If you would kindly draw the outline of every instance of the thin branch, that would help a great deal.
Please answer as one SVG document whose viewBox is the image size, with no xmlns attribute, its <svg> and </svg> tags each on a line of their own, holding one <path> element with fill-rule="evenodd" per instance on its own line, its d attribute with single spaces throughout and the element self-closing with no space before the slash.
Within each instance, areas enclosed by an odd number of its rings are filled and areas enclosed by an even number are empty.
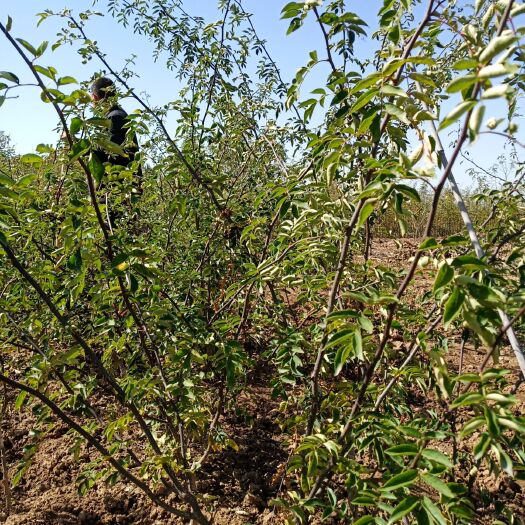
<svg viewBox="0 0 525 525">
<path fill-rule="evenodd" d="M 128 470 L 122 466 L 121 462 L 117 461 L 109 450 L 104 447 L 99 441 L 71 418 L 64 412 L 50 399 L 40 392 L 27 385 L 12 379 L 0 373 L 0 381 L 9 386 L 20 391 L 23 391 L 38 399 L 52 410 L 52 412 L 70 428 L 74 430 L 80 435 L 92 446 L 118 471 L 121 476 L 129 481 L 142 490 L 152 501 L 165 510 L 175 515 L 185 519 L 190 519 L 192 516 L 188 513 L 179 510 L 166 503 L 158 498 L 145 483 L 135 476 Z"/>
</svg>

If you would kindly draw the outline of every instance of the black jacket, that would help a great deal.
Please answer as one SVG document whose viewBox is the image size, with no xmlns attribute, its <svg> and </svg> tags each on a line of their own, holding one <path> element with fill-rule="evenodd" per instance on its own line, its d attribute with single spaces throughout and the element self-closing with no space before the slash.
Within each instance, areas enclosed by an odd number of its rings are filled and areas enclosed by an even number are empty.
<svg viewBox="0 0 525 525">
<path fill-rule="evenodd" d="M 106 118 L 111 120 L 109 141 L 121 146 L 125 143 L 128 130 L 125 126 L 128 115 L 125 110 L 118 105 L 113 105 L 106 114 Z M 123 156 L 112 154 L 98 148 L 94 152 L 102 163 L 107 162 L 113 165 L 125 166 L 126 167 L 134 160 L 136 155 L 139 151 L 137 138 L 135 132 L 132 137 L 132 145 L 125 146 L 124 150 L 128 156 Z M 134 176 L 133 184 L 139 194 L 142 194 L 142 169 L 139 164 Z M 104 182 L 102 182 L 99 189 L 104 186 Z"/>
</svg>

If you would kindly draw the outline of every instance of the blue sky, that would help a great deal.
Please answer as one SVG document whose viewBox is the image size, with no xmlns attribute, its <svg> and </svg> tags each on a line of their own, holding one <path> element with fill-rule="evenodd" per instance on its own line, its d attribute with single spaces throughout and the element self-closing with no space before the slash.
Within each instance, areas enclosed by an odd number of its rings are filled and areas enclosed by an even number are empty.
<svg viewBox="0 0 525 525">
<path fill-rule="evenodd" d="M 167 70 L 162 61 L 155 63 L 151 57 L 153 48 L 147 39 L 119 25 L 109 16 L 92 18 L 87 27 L 88 35 L 98 41 L 99 45 L 108 55 L 113 66 L 118 70 L 132 54 L 137 56 L 135 69 L 139 76 L 131 82 L 137 90 L 148 95 L 152 104 L 162 104 L 174 98 L 180 86 L 173 73 Z M 324 45 L 318 27 L 310 21 L 305 27 L 286 37 L 287 21 L 280 20 L 280 11 L 287 0 L 244 0 L 245 9 L 254 14 L 252 19 L 260 37 L 266 39 L 269 51 L 280 67 L 283 78 L 287 81 L 293 77 L 296 70 L 308 60 L 308 52 L 317 48 L 321 54 Z M 38 89 L 29 87 L 18 90 L 18 100 L 8 100 L 0 109 L 0 129 L 10 135 L 18 153 L 33 152 L 38 143 L 56 143 L 57 135 L 54 130 L 57 120 L 51 106 L 41 103 Z M 48 19 L 37 28 L 37 13 L 45 8 L 58 11 L 65 6 L 77 11 L 91 8 L 105 12 L 105 0 L 99 0 L 95 5 L 89 0 L 70 0 L 68 4 L 63 0 L 20 0 L 16 2 L 1 2 L 0 17 L 4 23 L 9 14 L 13 19 L 12 34 L 27 40 L 35 46 L 44 40 L 54 42 L 61 23 L 60 19 Z M 73 47 L 63 46 L 52 53 L 49 49 L 39 63 L 56 67 L 61 75 L 70 75 L 80 80 L 87 79 L 95 72 L 100 70 L 101 66 L 95 59 L 84 65 Z M 483 136 L 470 149 L 470 154 L 481 166 L 488 168 L 495 162 L 499 153 L 505 153 L 503 140 L 490 136 Z M 0 39 L 0 69 L 14 72 L 23 81 L 32 81 L 28 70 L 5 39 Z M 186 1 L 188 11 L 213 21 L 218 19 L 215 0 Z M 376 14 L 382 2 L 378 0 L 368 0 L 364 2 L 355 2 L 352 7 L 369 25 L 372 31 L 375 24 Z M 355 47 L 359 56 L 371 55 L 377 44 L 370 39 L 360 38 Z M 470 181 L 465 171 L 469 166 L 464 162 L 456 167 L 456 176 L 463 185 L 468 185 Z M 322 85 L 324 78 L 314 76 L 304 87 L 302 94 L 307 99 L 308 89 Z M 135 109 L 134 101 L 126 100 L 122 105 L 129 111 Z M 454 138 L 445 134 L 441 139 L 446 144 Z M 325 75 L 321 70 L 316 75 Z M 492 115 L 488 109 L 487 117 Z"/>
</svg>

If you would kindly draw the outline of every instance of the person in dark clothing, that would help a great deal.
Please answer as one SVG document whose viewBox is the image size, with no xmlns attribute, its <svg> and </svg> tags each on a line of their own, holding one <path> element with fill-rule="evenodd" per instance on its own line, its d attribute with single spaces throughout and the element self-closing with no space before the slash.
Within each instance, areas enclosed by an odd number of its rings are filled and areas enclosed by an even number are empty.
<svg viewBox="0 0 525 525">
<path fill-rule="evenodd" d="M 134 132 L 131 138 L 131 141 L 126 144 L 127 132 L 126 124 L 128 115 L 124 109 L 115 102 L 116 93 L 115 85 L 112 80 L 106 77 L 100 77 L 93 82 L 91 88 L 92 98 L 95 103 L 100 103 L 107 100 L 109 103 L 105 117 L 111 121 L 109 140 L 114 143 L 120 146 L 124 146 L 124 150 L 127 156 L 113 155 L 99 149 L 95 151 L 101 162 L 108 162 L 113 165 L 123 166 L 127 167 L 133 162 L 139 151 L 137 138 Z M 141 168 L 139 165 L 136 175 L 137 181 L 134 181 L 134 185 L 140 189 L 142 174 Z"/>
<path fill-rule="evenodd" d="M 116 102 L 116 90 L 113 81 L 106 77 L 100 77 L 93 82 L 91 89 L 92 97 L 95 104 L 105 111 L 105 118 L 110 120 L 109 135 L 109 141 L 121 147 L 126 155 L 120 155 L 97 148 L 93 152 L 102 163 L 108 163 L 112 166 L 121 166 L 129 169 L 136 158 L 139 151 L 137 138 L 135 132 L 129 137 L 127 124 L 128 120 L 126 111 Z M 142 192 L 142 170 L 140 164 L 133 167 L 132 193 L 126 198 L 129 209 L 132 203 Z M 108 218 L 112 227 L 123 217 L 123 208 L 109 210 Z M 106 180 L 101 180 L 98 190 L 106 190 L 104 199 L 107 206 L 109 191 Z"/>
</svg>

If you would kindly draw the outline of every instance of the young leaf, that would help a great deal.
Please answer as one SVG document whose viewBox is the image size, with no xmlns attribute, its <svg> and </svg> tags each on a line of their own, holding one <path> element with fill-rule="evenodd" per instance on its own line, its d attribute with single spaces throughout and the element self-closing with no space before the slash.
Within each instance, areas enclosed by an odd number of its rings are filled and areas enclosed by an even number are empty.
<svg viewBox="0 0 525 525">
<path fill-rule="evenodd" d="M 474 75 L 468 75 L 456 78 L 451 81 L 445 90 L 449 93 L 455 93 L 461 91 L 470 87 L 477 81 L 477 77 Z"/>
<path fill-rule="evenodd" d="M 473 136 L 473 139 L 478 134 L 485 112 L 485 106 L 481 104 L 474 109 L 469 120 L 469 129 Z"/>
<path fill-rule="evenodd" d="M 25 163 L 26 164 L 30 164 L 35 166 L 39 166 L 43 163 L 43 159 L 38 155 L 33 153 L 29 153 L 24 155 L 20 158 L 21 162 Z"/>
<path fill-rule="evenodd" d="M 74 77 L 70 76 L 65 76 L 58 79 L 57 84 L 60 86 L 75 83 L 73 84 L 77 84 L 78 83 L 76 79 Z"/>
<path fill-rule="evenodd" d="M 433 292 L 434 294 L 440 289 L 445 286 L 453 279 L 454 275 L 454 270 L 445 262 L 440 268 L 436 277 L 433 288 Z"/>
<path fill-rule="evenodd" d="M 481 394 L 473 392 L 468 392 L 457 397 L 455 401 L 450 405 L 450 408 L 457 408 L 463 406 L 476 405 L 483 401 L 483 397 Z"/>
<path fill-rule="evenodd" d="M 455 495 L 447 484 L 439 478 L 429 473 L 426 473 L 421 476 L 424 481 L 430 486 L 436 490 L 441 494 L 449 498 L 454 498 Z"/>
<path fill-rule="evenodd" d="M 362 227 L 370 215 L 371 215 L 375 208 L 375 201 L 367 201 L 363 206 L 360 212 L 357 227 L 358 228 Z"/>
<path fill-rule="evenodd" d="M 506 49 L 512 44 L 517 41 L 517 37 L 510 33 L 511 34 L 501 35 L 496 37 L 491 40 L 487 46 L 482 52 L 479 57 L 480 63 L 485 64 L 489 63 L 494 57 Z"/>
<path fill-rule="evenodd" d="M 38 55 L 38 52 L 30 43 L 25 40 L 20 38 L 16 38 L 17 41 L 28 51 L 35 57 L 39 56 Z"/>
<path fill-rule="evenodd" d="M 499 64 L 494 64 L 483 67 L 478 73 L 478 78 L 483 80 L 496 77 L 507 75 L 513 73 L 517 70 L 517 66 L 508 64 L 498 63 Z"/>
<path fill-rule="evenodd" d="M 414 469 L 410 469 L 399 474 L 395 475 L 388 480 L 380 489 L 382 491 L 390 491 L 395 490 L 399 488 L 409 486 L 413 484 L 416 479 L 418 475 L 418 471 Z"/>
<path fill-rule="evenodd" d="M 385 451 L 387 455 L 396 456 L 414 456 L 418 454 L 419 448 L 418 446 L 412 443 L 405 443 L 407 444 L 398 445 L 390 448 Z"/>
<path fill-rule="evenodd" d="M 502 84 L 500 85 L 491 87 L 484 91 L 481 97 L 483 99 L 488 99 L 499 98 L 511 93 L 513 92 L 512 87 L 508 84 Z"/>
<path fill-rule="evenodd" d="M 365 515 L 358 519 L 359 520 L 354 521 L 352 525 L 368 525 L 376 522 L 374 517 L 369 515 Z"/>
<path fill-rule="evenodd" d="M 92 152 L 89 158 L 88 166 L 92 175 L 98 184 L 100 183 L 104 175 L 105 171 L 104 165 L 102 163 L 99 158 L 96 154 Z"/>
<path fill-rule="evenodd" d="M 390 525 L 400 520 L 405 516 L 411 512 L 419 503 L 419 499 L 413 496 L 408 496 L 397 505 L 393 511 L 389 521 L 388 520 L 388 525 Z"/>
<path fill-rule="evenodd" d="M 14 74 L 10 72 L 4 71 L 0 71 L 0 78 L 3 78 L 7 80 L 15 83 L 18 84 L 20 83 L 19 78 Z"/>
<path fill-rule="evenodd" d="M 439 509 L 429 498 L 425 496 L 423 500 L 423 506 L 429 514 L 438 525 L 448 525 L 448 522 Z"/>
<path fill-rule="evenodd" d="M 389 96 L 405 98 L 409 98 L 409 97 L 406 92 L 402 89 L 396 86 L 394 86 L 390 84 L 385 84 L 385 85 L 381 87 L 381 93 Z"/>
<path fill-rule="evenodd" d="M 464 294 L 459 288 L 455 288 L 452 292 L 450 296 L 445 304 L 443 316 L 443 321 L 446 326 L 459 315 L 462 306 L 464 301 Z"/>
<path fill-rule="evenodd" d="M 424 449 L 422 452 L 422 456 L 427 459 L 445 466 L 449 468 L 453 467 L 452 461 L 443 453 L 435 450 L 429 449 Z"/>
<path fill-rule="evenodd" d="M 452 124 L 458 120 L 462 115 L 476 105 L 476 101 L 468 100 L 461 103 L 457 106 L 444 118 L 439 127 L 440 130 L 444 129 Z"/>
</svg>

